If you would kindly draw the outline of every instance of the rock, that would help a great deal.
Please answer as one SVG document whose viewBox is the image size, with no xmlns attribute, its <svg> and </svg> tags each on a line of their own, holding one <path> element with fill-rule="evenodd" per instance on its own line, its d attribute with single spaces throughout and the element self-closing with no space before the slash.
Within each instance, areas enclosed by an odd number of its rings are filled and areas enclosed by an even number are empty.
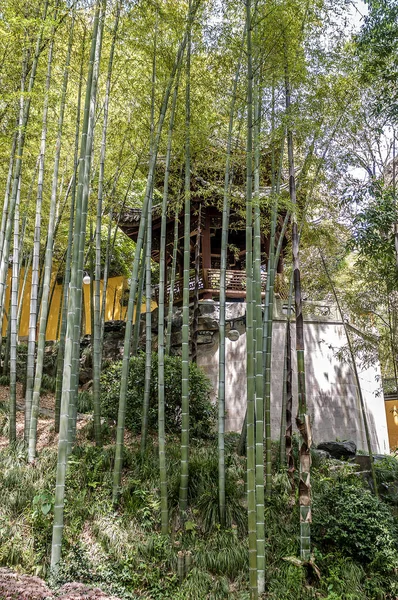
<svg viewBox="0 0 398 600">
<path fill-rule="evenodd" d="M 79 372 L 79 384 L 83 386 L 87 384 L 92 381 L 93 377 L 93 373 L 91 368 L 84 369 L 81 368 Z"/>
<path fill-rule="evenodd" d="M 369 455 L 365 454 L 359 454 L 352 458 L 351 458 L 349 462 L 357 464 L 361 469 L 362 470 L 370 471 L 371 469 L 371 463 Z M 373 457 L 373 462 L 379 462 L 385 459 L 388 456 L 384 455 L 374 454 Z"/>
<path fill-rule="evenodd" d="M 351 441 L 338 442 L 334 441 L 325 442 L 318 444 L 317 449 L 325 451 L 329 453 L 332 458 L 341 459 L 349 459 L 355 457 L 356 453 L 356 446 L 355 442 Z"/>
<path fill-rule="evenodd" d="M 112 321 L 108 321 L 104 323 L 104 334 L 107 334 L 111 332 L 116 332 L 121 333 L 124 337 L 125 323 L 125 322 L 121 320 L 114 320 Z"/>
<path fill-rule="evenodd" d="M 327 451 L 318 449 L 312 449 L 312 454 L 321 462 L 323 461 L 331 458 L 331 454 Z"/>
</svg>

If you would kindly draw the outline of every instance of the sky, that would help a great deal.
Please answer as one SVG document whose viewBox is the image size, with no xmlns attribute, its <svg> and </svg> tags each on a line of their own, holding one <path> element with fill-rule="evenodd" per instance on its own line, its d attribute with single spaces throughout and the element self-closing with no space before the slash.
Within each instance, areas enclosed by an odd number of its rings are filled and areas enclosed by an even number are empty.
<svg viewBox="0 0 398 600">
<path fill-rule="evenodd" d="M 352 22 L 355 27 L 359 29 L 362 23 L 361 22 L 363 18 L 367 13 L 367 7 L 362 0 L 354 0 L 352 3 L 351 12 L 352 18 Z"/>
</svg>

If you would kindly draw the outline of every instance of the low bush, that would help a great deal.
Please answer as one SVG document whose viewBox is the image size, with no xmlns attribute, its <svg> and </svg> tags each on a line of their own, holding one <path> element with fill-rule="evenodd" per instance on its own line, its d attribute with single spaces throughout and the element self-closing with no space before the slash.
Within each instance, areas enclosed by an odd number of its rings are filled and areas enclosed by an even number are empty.
<svg viewBox="0 0 398 600">
<path fill-rule="evenodd" d="M 194 363 L 190 363 L 189 367 L 190 387 L 190 434 L 194 437 L 206 438 L 213 433 L 215 422 L 215 410 L 210 401 L 211 383 L 203 371 Z M 177 357 L 165 356 L 165 426 L 168 433 L 177 433 L 181 427 L 181 395 L 182 363 L 181 358 Z M 132 432 L 138 433 L 141 429 L 141 420 L 145 381 L 145 354 L 138 355 L 130 360 L 129 382 L 127 393 L 127 402 L 126 425 Z M 117 419 L 122 362 L 117 362 L 108 367 L 101 376 L 101 399 L 102 415 L 114 420 Z M 158 372 L 157 355 L 153 353 L 152 360 L 151 381 L 150 388 L 149 429 L 154 432 L 157 428 L 158 410 Z"/>
<path fill-rule="evenodd" d="M 367 490 L 361 487 L 339 482 L 333 482 L 329 481 L 323 482 L 314 498 L 313 515 L 313 538 L 322 551 L 337 550 L 346 556 L 351 556 L 362 564 L 371 563 L 386 571 L 398 568 L 397 533 L 394 520 L 387 506 L 380 501 Z"/>
</svg>

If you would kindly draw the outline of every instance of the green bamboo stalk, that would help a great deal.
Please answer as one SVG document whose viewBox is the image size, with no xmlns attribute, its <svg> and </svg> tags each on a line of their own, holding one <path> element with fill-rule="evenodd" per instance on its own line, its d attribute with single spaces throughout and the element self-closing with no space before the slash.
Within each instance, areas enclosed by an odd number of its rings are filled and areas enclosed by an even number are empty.
<svg viewBox="0 0 398 600">
<path fill-rule="evenodd" d="M 146 316 L 145 320 L 146 326 L 145 370 L 144 395 L 142 417 L 141 440 L 141 456 L 144 456 L 146 446 L 148 430 L 148 421 L 150 397 L 152 358 L 152 323 L 151 306 L 152 292 L 151 269 L 152 239 L 152 217 L 153 195 L 153 185 L 152 187 L 148 207 L 146 250 L 145 262 L 146 264 L 146 273 L 145 277 L 146 281 Z M 152 68 L 152 83 L 151 100 L 150 123 L 150 154 L 153 153 L 155 110 L 156 65 L 158 15 L 156 21 L 154 37 L 154 44 Z"/>
<path fill-rule="evenodd" d="M 36 368 L 33 391 L 31 420 L 30 424 L 28 458 L 29 462 L 34 462 L 36 455 L 37 427 L 44 359 L 46 332 L 50 305 L 50 291 L 53 257 L 54 239 L 53 235 L 55 223 L 59 166 L 63 125 L 70 60 L 73 41 L 74 22 L 75 18 L 73 14 L 69 37 L 68 46 L 60 105 L 60 112 L 58 122 L 58 128 L 51 194 L 49 219 L 45 255 L 43 285 L 37 351 Z M 51 73 L 52 53 L 52 43 L 49 52 L 48 80 L 46 85 L 47 105 Z M 43 155 L 43 169 L 44 167 L 44 153 Z M 44 127 L 44 115 L 43 117 L 43 129 Z"/>
<path fill-rule="evenodd" d="M 159 452 L 159 467 L 161 502 L 161 528 L 162 534 L 168 534 L 168 503 L 167 480 L 166 445 L 165 426 L 165 397 L 164 364 L 165 343 L 164 328 L 165 298 L 166 243 L 167 218 L 168 198 L 170 167 L 172 147 L 172 140 L 178 91 L 178 75 L 174 91 L 171 108 L 166 155 L 162 208 L 160 246 L 159 273 L 158 334 L 158 430 Z"/>
<path fill-rule="evenodd" d="M 40 248 L 41 244 L 41 219 L 43 196 L 44 174 L 47 137 L 47 122 L 49 102 L 49 95 L 52 72 L 53 51 L 55 40 L 55 27 L 58 11 L 58 1 L 54 10 L 54 19 L 49 46 L 42 119 L 42 124 L 37 191 L 33 251 L 29 325 L 25 402 L 26 412 L 30 411 L 30 419 L 27 423 L 27 428 L 24 433 L 25 443 L 28 445 L 35 444 L 35 434 L 37 426 L 38 407 L 40 392 L 40 384 L 38 395 L 33 402 L 35 377 L 35 364 L 42 364 L 43 357 L 38 356 L 35 362 L 37 326 L 39 307 L 38 297 L 39 291 L 39 274 L 44 271 L 40 268 L 41 258 Z M 30 449 L 29 462 L 33 462 L 32 453 Z M 33 428 L 31 434 L 32 420 L 33 418 Z M 42 351 L 44 354 L 44 342 Z M 39 378 L 41 384 L 41 373 Z"/>
<path fill-rule="evenodd" d="M 81 226 L 79 232 L 79 245 L 76 280 L 76 298 L 75 321 L 73 333 L 73 340 L 71 380 L 71 393 L 69 397 L 69 420 L 68 443 L 68 455 L 72 452 L 76 435 L 77 403 L 79 380 L 80 358 L 80 339 L 85 306 L 84 304 L 83 287 L 84 266 L 86 261 L 85 248 L 89 196 L 94 146 L 94 134 L 96 119 L 96 102 L 102 45 L 104 26 L 106 14 L 106 0 L 102 0 L 100 11 L 97 37 L 94 56 L 94 60 L 89 107 L 89 119 L 86 142 L 84 150 L 84 170 L 81 181 L 79 178 L 78 191 L 81 187 L 82 200 L 81 205 Z"/>
<path fill-rule="evenodd" d="M 19 184 L 17 198 L 14 213 L 14 232 L 13 251 L 12 274 L 10 309 L 10 316 L 9 320 L 10 326 L 10 387 L 9 410 L 9 442 L 12 443 L 16 441 L 16 391 L 17 369 L 17 346 L 18 342 L 17 321 L 18 292 L 19 270 L 20 234 L 19 211 L 21 185 Z"/>
<path fill-rule="evenodd" d="M 82 285 L 79 275 L 83 265 L 79 268 L 81 232 L 84 228 L 84 204 L 87 200 L 88 192 L 89 165 L 86 164 L 87 153 L 91 158 L 91 151 L 89 135 L 90 115 L 90 108 L 92 108 L 92 96 L 96 90 L 93 85 L 93 76 L 101 7 L 101 0 L 97 0 L 94 18 L 89 67 L 86 85 L 86 94 L 80 153 L 79 182 L 76 201 L 75 235 L 74 239 L 70 289 L 68 303 L 68 312 L 64 364 L 58 451 L 52 544 L 51 555 L 51 568 L 56 572 L 58 568 L 61 555 L 61 549 L 64 519 L 64 503 L 68 445 L 68 435 L 71 391 L 73 391 L 71 378 L 72 372 L 73 344 L 77 328 L 77 337 L 80 333 L 80 323 L 76 324 L 77 304 L 79 300 L 78 287 Z"/>
<path fill-rule="evenodd" d="M 82 58 L 80 68 L 77 102 L 75 137 L 73 164 L 74 168 L 73 177 L 71 181 L 71 196 L 70 213 L 68 235 L 68 243 L 65 264 L 65 268 L 63 286 L 63 293 L 62 316 L 60 335 L 57 358 L 55 405 L 55 431 L 59 432 L 62 390 L 66 336 L 68 312 L 69 288 L 71 273 L 72 249 L 73 240 L 77 182 L 77 171 L 79 163 L 79 153 L 80 119 L 83 78 L 83 58 L 84 54 L 86 30 L 84 30 L 82 45 Z"/>
<path fill-rule="evenodd" d="M 190 171 L 191 166 L 190 147 L 190 107 L 191 47 L 191 27 L 188 31 L 186 66 L 185 130 L 185 164 L 184 223 L 183 294 L 182 337 L 182 388 L 181 411 L 181 473 L 179 495 L 179 507 L 181 519 L 184 520 L 186 515 L 188 498 L 189 456 L 189 294 L 190 264 L 190 207 L 191 182 Z"/>
<path fill-rule="evenodd" d="M 293 147 L 293 136 L 290 105 L 290 86 L 287 62 L 285 62 L 285 82 L 286 110 L 288 121 L 287 132 L 289 171 L 289 185 L 290 199 L 293 206 L 292 217 L 292 245 L 296 328 L 296 344 L 298 387 L 298 408 L 296 423 L 301 436 L 300 459 L 299 499 L 300 509 L 300 551 L 301 559 L 307 562 L 310 558 L 311 546 L 310 530 L 311 516 L 311 493 L 310 478 L 311 456 L 310 452 L 311 440 L 311 432 L 310 421 L 307 410 L 305 380 L 304 339 L 299 254 L 299 238 L 297 222 L 297 214 L 296 189 Z"/>
<path fill-rule="evenodd" d="M 174 295 L 174 291 L 176 272 L 177 259 L 178 239 L 179 221 L 178 214 L 179 216 L 178 208 L 176 208 L 174 223 L 174 239 L 173 246 L 172 265 L 170 279 L 170 291 L 168 297 L 168 314 L 167 321 L 166 340 L 166 344 L 165 351 L 166 355 L 170 355 L 172 325 L 173 313 Z"/>
<path fill-rule="evenodd" d="M 8 272 L 8 261 L 13 223 L 19 180 L 21 173 L 26 133 L 26 129 L 29 119 L 32 93 L 36 77 L 37 68 L 39 59 L 42 49 L 42 38 L 48 9 L 49 1 L 45 0 L 42 14 L 40 27 L 36 42 L 35 51 L 30 71 L 30 75 L 26 99 L 24 103 L 24 111 L 22 123 L 19 129 L 17 152 L 14 166 L 12 190 L 9 202 L 8 216 L 2 249 L 2 254 L 0 264 L 0 315 L 3 311 L 5 290 Z M 30 421 L 30 410 L 28 406 L 24 414 L 26 419 L 25 424 Z M 24 60 L 22 79 L 25 77 L 25 64 L 26 56 Z"/>
<path fill-rule="evenodd" d="M 20 324 L 21 319 L 23 304 L 23 300 L 26 287 L 28 275 L 30 271 L 30 267 L 32 258 L 32 252 L 30 252 L 27 258 L 25 257 L 24 265 L 25 263 L 24 274 L 21 290 L 19 296 L 18 304 L 17 323 L 17 332 L 19 336 Z"/>
<path fill-rule="evenodd" d="M 131 275 L 131 285 L 126 318 L 126 323 L 120 391 L 115 459 L 113 478 L 113 503 L 116 503 L 119 495 L 123 457 L 124 429 L 126 409 L 126 396 L 128 379 L 131 343 L 132 325 L 132 320 L 138 281 L 138 275 L 140 259 L 146 226 L 149 199 L 152 189 L 152 185 L 160 138 L 174 79 L 182 57 L 187 41 L 187 32 L 185 32 L 184 37 L 180 45 L 174 65 L 165 91 L 159 118 L 154 144 L 148 172 L 148 176 L 136 246 L 136 250 Z M 200 0 L 196 0 L 188 16 L 188 30 L 196 13 Z"/>
<path fill-rule="evenodd" d="M 12 141 L 9 164 L 6 183 L 5 192 L 2 211 L 2 218 L 0 228 L 0 263 L 2 258 L 3 247 L 8 216 L 8 212 L 10 193 L 11 189 L 12 175 L 17 143 L 18 137 L 18 131 L 19 117 L 17 117 L 15 130 Z M 26 68 L 25 63 L 23 67 L 22 81 L 22 85 L 24 86 L 25 80 Z"/>
<path fill-rule="evenodd" d="M 253 78 L 252 55 L 252 27 L 251 0 L 246 0 L 247 59 L 247 138 L 246 161 L 246 339 L 247 381 L 247 487 L 248 509 L 249 559 L 249 579 L 251 600 L 258 600 L 257 546 L 256 507 L 255 450 L 255 393 L 254 360 L 253 352 L 254 342 L 253 326 L 254 322 L 253 305 L 253 291 L 252 287 L 253 275 L 252 241 L 253 235 L 252 229 L 253 225 L 253 207 L 252 196 L 253 192 L 252 169 L 253 137 Z"/>
<path fill-rule="evenodd" d="M 152 357 L 152 329 L 151 306 L 152 287 L 151 282 L 151 261 L 152 239 L 152 194 L 149 200 L 148 211 L 146 243 L 145 269 L 146 293 L 145 336 L 145 370 L 144 393 L 142 417 L 141 438 L 141 457 L 145 452 L 148 430 L 148 420 L 150 396 Z"/>
<path fill-rule="evenodd" d="M 375 496 L 378 497 L 378 489 L 376 473 L 373 457 L 371 440 L 369 427 L 364 398 L 362 392 L 358 370 L 356 363 L 355 354 L 351 339 L 335 287 L 331 277 L 321 250 L 319 249 L 319 253 L 325 273 L 329 283 L 339 311 L 341 321 L 343 325 L 348 344 L 355 378 L 361 407 L 362 418 L 363 420 L 367 445 L 371 468 L 372 478 Z"/>
<path fill-rule="evenodd" d="M 104 105 L 104 114 L 101 145 L 98 187 L 96 228 L 95 251 L 95 291 L 93 295 L 93 329 L 92 333 L 93 345 L 93 396 L 94 418 L 94 434 L 97 447 L 101 445 L 101 419 L 100 400 L 101 352 L 102 347 L 101 338 L 101 237 L 103 200 L 103 187 L 105 166 L 106 142 L 109 109 L 110 91 L 112 73 L 115 47 L 118 29 L 120 13 L 120 2 L 116 3 L 116 12 L 109 58 Z M 104 296 L 106 299 L 106 287 L 103 291 Z"/>
<path fill-rule="evenodd" d="M 219 338 L 219 374 L 218 397 L 218 462 L 219 476 L 218 480 L 219 490 L 219 506 L 220 522 L 222 526 L 225 526 L 225 510 L 226 506 L 225 489 L 225 324 L 226 302 L 226 274 L 229 220 L 230 208 L 231 162 L 232 137 L 234 120 L 237 88 L 241 63 L 241 56 L 235 76 L 232 91 L 232 97 L 229 118 L 224 185 L 222 221 L 221 257 L 220 262 L 220 301 Z"/>
<path fill-rule="evenodd" d="M 143 256 L 140 267 L 138 285 L 137 300 L 135 310 L 135 317 L 133 333 L 133 339 L 131 352 L 132 356 L 136 356 L 138 352 L 140 332 L 141 326 L 141 312 L 143 292 L 145 280 L 146 261 Z M 145 233 L 144 243 L 143 244 L 146 248 L 146 235 Z"/>
<path fill-rule="evenodd" d="M 259 192 L 260 188 L 260 154 L 261 90 L 257 75 L 254 81 L 254 95 L 253 99 L 254 117 L 253 131 L 254 153 L 254 195 L 253 199 L 254 211 L 253 270 L 253 285 L 254 330 L 255 352 L 254 358 L 255 398 L 255 463 L 256 493 L 256 527 L 257 549 L 257 583 L 259 595 L 263 594 L 265 583 L 265 538 L 264 515 L 264 380 L 263 357 L 263 325 L 261 271 L 261 221 Z"/>
</svg>

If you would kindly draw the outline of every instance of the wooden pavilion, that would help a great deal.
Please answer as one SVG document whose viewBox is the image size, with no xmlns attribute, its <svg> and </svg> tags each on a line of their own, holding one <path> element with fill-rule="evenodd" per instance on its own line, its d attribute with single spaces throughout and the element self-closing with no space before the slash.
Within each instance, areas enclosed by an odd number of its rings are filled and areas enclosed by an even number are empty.
<svg viewBox="0 0 398 600">
<path fill-rule="evenodd" d="M 220 274 L 222 214 L 217 206 L 213 205 L 207 200 L 193 199 L 191 203 L 191 263 L 190 284 L 191 296 L 197 288 L 200 299 L 215 299 L 219 297 L 220 289 Z M 226 285 L 226 299 L 234 301 L 246 301 L 246 272 L 245 268 L 246 246 L 245 220 L 239 212 L 231 209 L 229 222 Z M 182 210 L 179 216 L 176 278 L 174 285 L 174 303 L 182 302 L 183 288 L 183 256 L 184 234 L 184 215 Z M 119 222 L 119 226 L 132 240 L 137 241 L 141 210 L 129 208 L 125 210 Z M 152 212 L 152 259 L 159 263 L 160 251 L 161 206 L 155 205 Z M 174 239 L 175 214 L 169 214 L 167 218 L 166 241 L 166 273 L 165 281 L 169 281 L 167 275 L 172 262 Z M 267 263 L 269 248 L 269 236 L 262 233 L 262 292 L 265 293 Z M 283 271 L 283 260 L 281 256 L 276 270 L 280 275 Z M 166 287 L 166 304 L 170 293 L 170 283 Z M 276 293 L 281 278 L 276 277 Z"/>
</svg>

